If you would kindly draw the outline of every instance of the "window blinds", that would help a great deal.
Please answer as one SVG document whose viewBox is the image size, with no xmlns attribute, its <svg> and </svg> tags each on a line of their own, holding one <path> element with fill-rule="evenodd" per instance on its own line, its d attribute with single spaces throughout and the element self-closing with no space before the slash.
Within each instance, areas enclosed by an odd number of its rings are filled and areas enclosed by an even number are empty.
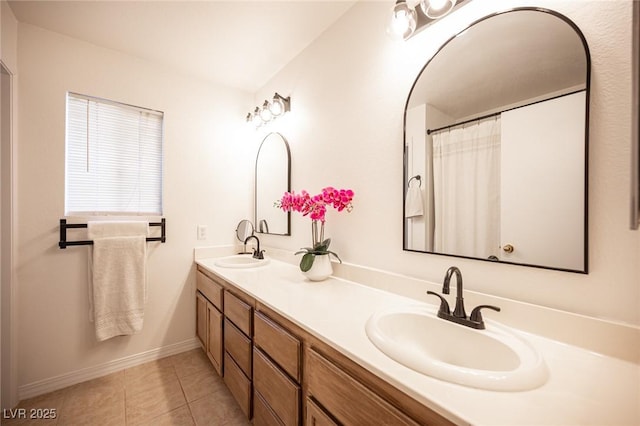
<svg viewBox="0 0 640 426">
<path fill-rule="evenodd" d="M 66 174 L 65 209 L 67 215 L 98 214 L 139 214 L 162 215 L 162 129 L 163 113 L 68 92 L 67 99 L 66 151 Z"/>
</svg>

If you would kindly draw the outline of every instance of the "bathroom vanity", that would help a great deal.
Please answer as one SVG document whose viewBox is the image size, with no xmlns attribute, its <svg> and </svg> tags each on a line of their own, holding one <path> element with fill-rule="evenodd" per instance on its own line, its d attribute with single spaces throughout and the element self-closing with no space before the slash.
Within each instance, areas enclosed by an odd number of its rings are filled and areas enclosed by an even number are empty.
<svg viewBox="0 0 640 426">
<path fill-rule="evenodd" d="M 197 335 L 209 358 L 247 417 L 252 418 L 255 425 L 299 425 L 375 424 L 416 425 L 421 424 L 450 425 L 452 422 L 371 373 L 309 331 L 274 311 L 268 304 L 244 291 L 230 279 L 226 279 L 205 261 L 199 263 L 197 271 Z M 259 272 L 243 270 L 240 274 Z M 207 298 L 206 294 L 213 295 L 215 301 Z"/>
<path fill-rule="evenodd" d="M 275 424 L 287 425 L 382 424 L 405 425 L 430 424 L 639 424 L 640 416 L 637 406 L 638 388 L 638 364 L 603 355 L 536 335 L 515 330 L 544 356 L 550 375 L 542 386 L 522 391 L 493 391 L 455 384 L 419 373 L 386 356 L 368 338 L 364 327 L 375 312 L 418 304 L 433 306 L 411 298 L 340 278 L 333 277 L 318 283 L 306 281 L 296 265 L 273 259 L 263 266 L 240 268 L 218 266 L 215 258 L 201 258 L 196 253 L 197 275 L 198 336 L 209 357 L 245 413 L 256 425 Z M 487 319 L 487 328 L 491 328 L 492 321 Z M 218 290 L 207 295 L 211 287 Z"/>
</svg>

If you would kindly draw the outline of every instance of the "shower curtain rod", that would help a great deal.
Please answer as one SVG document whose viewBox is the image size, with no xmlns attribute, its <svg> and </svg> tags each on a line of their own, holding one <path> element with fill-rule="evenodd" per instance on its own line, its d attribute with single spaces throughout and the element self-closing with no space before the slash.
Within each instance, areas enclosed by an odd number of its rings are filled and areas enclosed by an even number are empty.
<svg viewBox="0 0 640 426">
<path fill-rule="evenodd" d="M 460 122 L 438 128 L 434 129 L 427 129 L 427 135 L 443 130 L 481 120 L 497 116 L 505 112 L 547 101 L 570 95 L 581 92 L 587 89 L 580 89 L 553 97 L 529 103 L 529 104 L 522 105 L 500 111 L 482 116 Z"/>
<path fill-rule="evenodd" d="M 496 116 L 500 115 L 500 114 L 505 111 L 500 111 L 498 112 L 482 116 L 464 121 L 435 129 L 427 129 L 427 135 L 430 135 L 432 133 L 447 129 L 461 125 L 463 125 L 471 122 L 478 121 Z"/>
</svg>

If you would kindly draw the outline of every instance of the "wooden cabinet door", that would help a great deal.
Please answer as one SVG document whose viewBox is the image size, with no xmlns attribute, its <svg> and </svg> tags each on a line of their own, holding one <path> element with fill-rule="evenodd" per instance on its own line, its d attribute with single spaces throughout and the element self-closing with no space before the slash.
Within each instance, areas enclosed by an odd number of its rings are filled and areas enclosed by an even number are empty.
<svg viewBox="0 0 640 426">
<path fill-rule="evenodd" d="M 342 424 L 346 426 L 373 425 L 418 426 L 415 422 L 340 368 L 331 361 L 312 349 L 307 352 L 305 373 L 307 378 L 308 388 L 308 395 L 319 402 L 330 414 Z"/>
<path fill-rule="evenodd" d="M 252 419 L 252 383 L 244 374 L 240 368 L 229 354 L 225 352 L 224 371 L 223 379 L 229 390 L 248 419 Z"/>
<path fill-rule="evenodd" d="M 224 296 L 224 313 L 227 319 L 234 323 L 237 328 L 244 333 L 247 337 L 251 338 L 253 334 L 253 308 L 248 304 L 234 294 L 228 291 L 225 291 Z"/>
<path fill-rule="evenodd" d="M 214 281 L 209 277 L 200 271 L 197 271 L 196 278 L 196 286 L 197 290 L 201 292 L 206 299 L 220 310 L 222 310 L 223 291 L 223 287 L 218 283 Z"/>
<path fill-rule="evenodd" d="M 279 325 L 264 313 L 260 312 L 255 312 L 254 317 L 254 344 L 258 347 L 265 353 L 294 380 L 299 383 L 301 382 L 301 364 L 302 342 L 287 330 Z"/>
<path fill-rule="evenodd" d="M 301 391 L 300 386 L 294 382 L 274 364 L 258 349 L 254 348 L 254 355 L 253 359 L 254 367 L 254 390 L 263 398 L 265 402 L 277 416 L 284 425 L 291 426 L 295 426 L 300 424 L 300 405 Z"/>
<path fill-rule="evenodd" d="M 203 348 L 207 349 L 207 301 L 200 292 L 196 292 L 196 335 L 200 342 Z"/>
<path fill-rule="evenodd" d="M 223 315 L 217 308 L 210 303 L 207 303 L 208 334 L 207 345 L 207 354 L 218 374 L 222 375 L 223 349 Z"/>
</svg>

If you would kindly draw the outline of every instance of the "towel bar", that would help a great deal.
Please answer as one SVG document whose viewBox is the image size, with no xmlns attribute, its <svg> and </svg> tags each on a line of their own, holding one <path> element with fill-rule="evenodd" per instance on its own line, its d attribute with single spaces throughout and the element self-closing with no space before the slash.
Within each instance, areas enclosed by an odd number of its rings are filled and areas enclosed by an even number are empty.
<svg viewBox="0 0 640 426">
<path fill-rule="evenodd" d="M 89 245 L 93 245 L 93 240 L 67 241 L 67 229 L 80 228 L 87 228 L 87 224 L 67 224 L 66 219 L 60 219 L 60 235 L 59 248 L 64 250 L 68 246 Z M 146 238 L 146 242 L 152 242 L 154 241 L 164 243 L 166 242 L 166 219 L 162 218 L 160 222 L 150 222 L 149 226 L 161 226 L 161 237 L 150 237 Z"/>
</svg>

